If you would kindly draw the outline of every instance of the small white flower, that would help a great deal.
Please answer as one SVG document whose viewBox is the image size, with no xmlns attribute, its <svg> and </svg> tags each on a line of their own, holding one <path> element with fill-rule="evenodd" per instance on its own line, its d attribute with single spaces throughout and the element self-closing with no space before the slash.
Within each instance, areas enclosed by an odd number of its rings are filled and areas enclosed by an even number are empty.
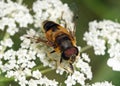
<svg viewBox="0 0 120 86">
<path fill-rule="evenodd" d="M 66 86 L 71 86 L 76 84 L 76 81 L 71 77 L 73 76 L 68 76 L 67 80 L 65 80 L 65 82 Z"/>
<path fill-rule="evenodd" d="M 2 47 L 4 46 L 0 45 L 0 51 L 4 48 Z"/>
<path fill-rule="evenodd" d="M 58 86 L 58 82 L 57 82 L 54 80 L 50 80 L 46 77 L 42 77 L 44 78 L 40 78 L 37 82 L 39 83 L 37 84 L 48 86 Z"/>
<path fill-rule="evenodd" d="M 120 71 L 120 60 L 116 58 L 109 58 L 107 62 L 108 66 L 113 67 L 111 68 L 115 71 Z M 120 58 L 120 57 L 119 56 L 119 58 Z"/>
<path fill-rule="evenodd" d="M 38 86 L 38 81 L 34 80 L 35 79 L 30 79 L 28 82 L 28 86 Z"/>
<path fill-rule="evenodd" d="M 3 56 L 4 60 L 14 60 L 15 59 L 16 51 L 15 51 L 12 49 L 8 50 L 3 54 Z"/>
<path fill-rule="evenodd" d="M 51 80 L 53 81 L 51 82 L 53 86 L 58 86 L 59 83 L 54 79 L 55 80 Z"/>
<path fill-rule="evenodd" d="M 7 38 L 9 39 L 5 39 L 4 41 L 1 41 L 1 45 L 4 46 L 8 47 L 12 47 L 13 43 L 14 44 L 11 38 Z"/>
<path fill-rule="evenodd" d="M 25 76 L 22 77 L 20 77 L 19 80 L 19 84 L 22 86 L 27 86 L 25 85 L 29 82 L 27 81 Z"/>
<path fill-rule="evenodd" d="M 45 54 L 43 53 L 38 53 L 37 55 L 40 60 L 43 64 L 43 66 L 48 66 L 49 65 L 49 61 L 45 58 Z"/>
<path fill-rule="evenodd" d="M 28 69 L 29 68 L 32 68 L 36 65 L 34 61 L 29 61 L 27 64 Z"/>
<path fill-rule="evenodd" d="M 91 68 L 88 63 L 84 62 L 81 58 L 79 58 L 76 64 L 75 64 L 77 68 L 79 68 L 82 73 L 85 74 L 86 78 L 88 79 L 92 79 L 92 75 Z"/>
<path fill-rule="evenodd" d="M 47 82 L 49 82 L 45 85 L 56 86 L 58 86 L 58 82 L 55 81 L 57 80 L 49 80 L 48 78 Z"/>
<path fill-rule="evenodd" d="M 85 61 L 90 62 L 90 59 L 86 53 L 82 53 L 82 56 Z"/>
<path fill-rule="evenodd" d="M 25 75 L 29 76 L 33 75 L 31 73 L 31 69 L 26 68 L 22 71 L 26 74 Z"/>
<path fill-rule="evenodd" d="M 38 70 L 35 71 L 34 70 L 32 76 L 38 79 L 40 79 L 42 76 L 41 72 Z"/>
<path fill-rule="evenodd" d="M 0 59 L 3 58 L 3 54 L 2 53 L 0 53 Z M 1 60 L 0 61 L 1 61 Z"/>
<path fill-rule="evenodd" d="M 59 73 L 61 76 L 65 70 L 59 66 L 56 70 L 56 73 Z"/>
<path fill-rule="evenodd" d="M 32 29 L 28 30 L 30 31 L 27 31 L 28 36 L 33 37 L 36 35 L 36 31 Z"/>
<path fill-rule="evenodd" d="M 14 71 L 10 70 L 12 71 L 8 71 L 6 75 L 6 77 L 10 78 L 11 77 L 14 75 Z"/>
<path fill-rule="evenodd" d="M 13 28 L 9 27 L 7 30 L 8 33 L 13 36 L 17 31 L 18 33 L 18 28 L 16 27 L 17 28 Z"/>
<path fill-rule="evenodd" d="M 18 14 L 14 16 L 17 23 L 18 22 L 20 25 L 20 27 L 27 27 L 27 24 L 31 23 L 29 24 L 33 23 L 32 17 L 31 16 L 26 8 L 22 8 L 22 9 Z M 22 11 L 23 9 L 23 13 Z M 27 10 L 24 10 L 25 9 Z M 24 11 L 25 11 L 25 12 L 24 13 Z"/>
<path fill-rule="evenodd" d="M 120 43 L 114 43 L 116 44 L 112 44 L 108 50 L 108 52 L 111 58 L 113 58 L 113 57 L 118 59 L 119 61 L 120 59 Z"/>
<path fill-rule="evenodd" d="M 85 85 L 85 79 L 86 79 L 83 73 L 78 72 L 80 71 L 75 71 L 72 76 L 72 78 L 82 85 L 83 86 Z"/>
<path fill-rule="evenodd" d="M 94 31 L 94 33 L 92 29 L 92 31 L 88 33 L 87 32 L 83 35 L 85 36 L 84 39 L 85 40 L 86 40 L 88 45 L 93 46 L 94 50 L 96 55 L 104 55 L 105 53 L 105 48 L 106 50 L 105 44 L 105 40 L 104 40 L 100 38 L 98 38 L 99 33 L 98 35 L 97 32 Z"/>
<path fill-rule="evenodd" d="M 24 48 L 28 48 L 30 45 L 30 41 L 31 43 L 30 39 L 26 39 L 22 41 L 24 42 L 21 43 L 21 47 Z"/>
</svg>

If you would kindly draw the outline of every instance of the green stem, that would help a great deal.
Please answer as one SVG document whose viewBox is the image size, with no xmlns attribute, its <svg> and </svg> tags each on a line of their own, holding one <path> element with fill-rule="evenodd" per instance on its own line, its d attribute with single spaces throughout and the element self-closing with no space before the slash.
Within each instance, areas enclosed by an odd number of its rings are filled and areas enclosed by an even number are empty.
<svg viewBox="0 0 120 86">
<path fill-rule="evenodd" d="M 88 46 L 90 45 L 86 46 L 82 48 L 81 47 L 80 53 L 81 53 L 91 48 L 92 48 L 92 46 Z"/>
<path fill-rule="evenodd" d="M 46 69 L 41 71 L 42 74 L 46 73 L 53 70 L 52 68 L 48 68 Z"/>
<path fill-rule="evenodd" d="M 8 78 L 6 77 L 0 76 L 0 82 L 7 82 L 15 80 L 14 79 L 12 76 L 12 78 Z M 52 68 L 48 68 L 40 71 L 43 75 L 44 74 L 48 72 L 54 70 Z M 26 76 L 27 78 L 31 76 Z"/>
<path fill-rule="evenodd" d="M 45 67 L 42 65 L 38 65 L 40 66 L 37 66 L 33 68 L 32 67 L 32 71 L 39 69 L 41 69 Z"/>
<path fill-rule="evenodd" d="M 23 0 L 17 0 L 17 3 L 22 4 Z"/>
<path fill-rule="evenodd" d="M 33 71 L 39 69 L 39 70 L 46 67 L 42 66 L 44 65 L 40 65 L 35 67 L 31 70 Z M 40 72 L 44 74 L 45 73 L 50 71 L 54 69 L 51 68 L 47 68 L 40 71 Z"/>
<path fill-rule="evenodd" d="M 8 38 L 10 37 L 9 33 L 6 32 L 3 38 L 3 41 Z M 5 45 L 2 50 L 1 49 L 0 53 L 4 53 L 4 51 L 5 51 L 7 47 Z"/>
<path fill-rule="evenodd" d="M 1 76 L 0 77 L 0 82 L 4 82 L 13 81 L 15 79 L 13 78 L 9 78 Z"/>
</svg>

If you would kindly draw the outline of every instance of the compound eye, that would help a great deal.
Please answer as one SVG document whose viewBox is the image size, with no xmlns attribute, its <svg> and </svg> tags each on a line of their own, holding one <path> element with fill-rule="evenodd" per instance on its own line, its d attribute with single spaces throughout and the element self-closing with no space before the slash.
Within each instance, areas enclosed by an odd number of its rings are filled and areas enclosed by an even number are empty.
<svg viewBox="0 0 120 86">
<path fill-rule="evenodd" d="M 69 60 L 70 57 L 66 56 L 64 52 L 61 54 L 61 57 L 65 60 Z"/>
<path fill-rule="evenodd" d="M 65 50 L 62 54 L 62 56 L 65 60 L 69 60 L 72 56 L 73 57 L 75 58 L 78 54 L 78 49 L 75 47 L 71 47 L 73 48 L 69 48 Z"/>
<path fill-rule="evenodd" d="M 70 48 L 64 51 L 64 53 L 67 57 L 71 57 L 71 56 L 79 54 L 78 53 L 78 52 L 77 48 L 73 47 L 71 48 Z"/>
</svg>

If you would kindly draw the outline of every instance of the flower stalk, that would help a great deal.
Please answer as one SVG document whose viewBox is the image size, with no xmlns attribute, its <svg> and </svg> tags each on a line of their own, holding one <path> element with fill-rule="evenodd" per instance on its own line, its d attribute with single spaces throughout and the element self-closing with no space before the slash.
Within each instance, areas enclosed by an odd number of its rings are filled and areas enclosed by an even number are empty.
<svg viewBox="0 0 120 86">
<path fill-rule="evenodd" d="M 17 3 L 22 4 L 23 2 L 23 0 L 17 0 Z"/>
<path fill-rule="evenodd" d="M 6 32 L 5 33 L 5 34 L 3 38 L 3 42 L 6 38 L 7 40 L 10 36 L 10 34 Z M 2 51 L 1 49 L 0 54 L 3 54 L 7 47 L 5 46 L 3 46 Z"/>
<path fill-rule="evenodd" d="M 84 53 L 83 52 L 88 50 L 93 47 L 88 45 L 86 46 L 82 48 L 81 47 L 80 53 Z"/>
</svg>

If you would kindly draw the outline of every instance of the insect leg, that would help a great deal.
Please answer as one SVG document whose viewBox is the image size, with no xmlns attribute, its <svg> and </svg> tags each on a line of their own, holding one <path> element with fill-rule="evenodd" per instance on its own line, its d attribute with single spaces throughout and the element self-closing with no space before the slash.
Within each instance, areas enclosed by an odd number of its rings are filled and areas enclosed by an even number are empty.
<svg viewBox="0 0 120 86">
<path fill-rule="evenodd" d="M 60 64 L 62 61 L 62 56 L 60 59 Z"/>
<path fill-rule="evenodd" d="M 73 65 L 70 63 L 70 68 L 73 74 L 74 70 Z"/>
<path fill-rule="evenodd" d="M 27 36 L 26 38 L 33 40 L 32 42 L 39 43 L 41 42 L 47 45 L 47 46 L 54 47 L 55 47 L 54 43 L 50 42 L 49 41 L 36 36 L 30 37 Z"/>
<path fill-rule="evenodd" d="M 66 71 L 67 72 L 70 74 L 72 74 L 74 71 L 73 65 L 70 63 L 68 67 L 62 66 Z"/>
<path fill-rule="evenodd" d="M 57 52 L 54 50 L 49 53 L 52 53 Z"/>
<path fill-rule="evenodd" d="M 51 59 L 50 60 L 57 62 L 57 60 L 51 57 L 49 56 L 51 56 L 49 52 L 47 52 L 47 56 Z"/>
</svg>

